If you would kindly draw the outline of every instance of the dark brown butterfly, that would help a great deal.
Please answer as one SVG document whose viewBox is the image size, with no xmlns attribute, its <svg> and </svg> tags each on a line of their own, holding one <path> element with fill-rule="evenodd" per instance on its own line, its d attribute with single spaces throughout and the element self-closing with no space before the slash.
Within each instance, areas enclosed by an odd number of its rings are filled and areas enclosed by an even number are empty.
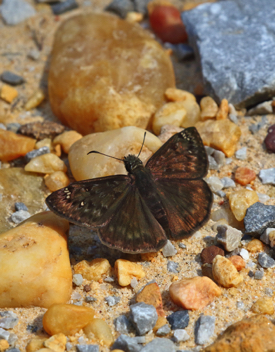
<svg viewBox="0 0 275 352">
<path fill-rule="evenodd" d="M 202 178 L 206 175 L 208 166 L 208 159 L 200 136 L 195 127 L 190 127 L 181 132 L 174 135 L 149 159 L 145 166 L 137 156 L 129 155 L 123 159 L 128 175 L 118 175 L 103 177 L 71 183 L 69 186 L 54 192 L 46 199 L 47 206 L 57 214 L 73 223 L 93 229 L 97 229 L 102 243 L 110 247 L 129 253 L 140 253 L 157 251 L 165 245 L 168 239 L 179 240 L 192 234 L 197 230 L 208 220 L 212 203 L 212 193 L 207 184 Z"/>
</svg>

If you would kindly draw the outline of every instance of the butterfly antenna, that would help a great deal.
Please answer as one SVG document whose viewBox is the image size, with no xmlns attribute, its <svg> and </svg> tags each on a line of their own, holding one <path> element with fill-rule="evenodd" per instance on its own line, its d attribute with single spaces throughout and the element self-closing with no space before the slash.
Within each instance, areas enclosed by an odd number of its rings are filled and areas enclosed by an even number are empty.
<svg viewBox="0 0 275 352">
<path fill-rule="evenodd" d="M 120 161 L 124 161 L 125 160 L 121 159 L 111 156 L 105 154 L 97 151 L 89 151 L 91 152 L 87 153 L 87 155 L 93 153 L 99 154 L 107 157 L 115 159 Z"/>
<path fill-rule="evenodd" d="M 144 132 L 144 136 L 141 148 L 137 157 L 139 157 L 139 155 L 140 155 L 143 148 L 145 142 L 146 132 Z"/>
</svg>

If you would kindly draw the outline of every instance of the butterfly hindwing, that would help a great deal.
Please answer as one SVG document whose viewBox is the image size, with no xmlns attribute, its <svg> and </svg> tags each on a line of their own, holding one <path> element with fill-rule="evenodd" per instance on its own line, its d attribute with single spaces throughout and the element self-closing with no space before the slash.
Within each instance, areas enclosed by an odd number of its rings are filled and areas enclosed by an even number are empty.
<svg viewBox="0 0 275 352">
<path fill-rule="evenodd" d="M 157 179 L 161 178 L 170 180 L 174 178 L 181 179 L 200 179 L 206 175 L 208 166 L 208 161 L 204 146 L 200 136 L 195 127 L 190 127 L 171 137 L 147 162 L 146 167 L 149 168 L 154 177 Z"/>
</svg>

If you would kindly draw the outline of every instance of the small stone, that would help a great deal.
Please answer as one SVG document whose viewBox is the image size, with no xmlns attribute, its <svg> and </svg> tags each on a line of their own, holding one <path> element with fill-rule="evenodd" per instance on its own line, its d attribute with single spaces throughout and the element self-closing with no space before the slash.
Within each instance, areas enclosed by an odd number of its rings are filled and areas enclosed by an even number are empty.
<svg viewBox="0 0 275 352">
<path fill-rule="evenodd" d="M 100 343 L 109 347 L 113 344 L 114 340 L 113 337 L 112 332 L 109 326 L 105 321 L 105 320 L 97 318 L 95 318 L 91 320 L 89 324 L 84 327 L 83 330 L 85 334 L 89 339 L 93 339 L 94 337 L 100 341 Z"/>
<path fill-rule="evenodd" d="M 17 133 L 19 129 L 21 126 L 21 124 L 17 123 L 8 123 L 6 126 L 7 130 L 12 132 Z"/>
<path fill-rule="evenodd" d="M 110 307 L 111 307 L 119 303 L 121 298 L 117 296 L 107 296 L 109 297 L 105 297 L 105 300 Z"/>
<path fill-rule="evenodd" d="M 239 274 L 237 270 L 234 265 L 230 262 L 230 260 L 226 258 L 219 255 L 218 255 L 214 258 L 213 262 L 212 267 L 213 276 L 216 282 L 220 284 L 222 286 L 227 288 L 232 287 L 237 287 L 243 280 L 243 276 Z"/>
<path fill-rule="evenodd" d="M 181 249 L 186 249 L 187 248 L 185 244 L 181 242 L 179 242 L 178 245 Z"/>
<path fill-rule="evenodd" d="M 230 121 L 234 123 L 234 124 L 238 124 L 238 117 L 237 116 L 233 114 L 229 114 L 229 117 Z"/>
<path fill-rule="evenodd" d="M 203 315 L 199 317 L 200 318 L 196 321 L 195 328 L 195 342 L 200 345 L 202 345 L 208 342 L 211 337 L 213 336 L 215 327 L 215 317 L 213 316 L 209 316 Z"/>
<path fill-rule="evenodd" d="M 36 49 L 31 49 L 28 53 L 27 57 L 33 60 L 36 61 L 40 58 L 40 51 Z"/>
<path fill-rule="evenodd" d="M 123 334 L 128 334 L 130 332 L 132 324 L 131 326 L 131 324 L 127 317 L 125 315 L 121 315 L 115 319 L 114 322 L 115 330 L 120 333 Z"/>
<path fill-rule="evenodd" d="M 264 140 L 264 144 L 265 144 L 267 150 L 270 152 L 274 153 L 275 151 L 275 125 L 271 125 L 268 129 L 268 132 Z"/>
<path fill-rule="evenodd" d="M 90 296 L 86 296 L 85 298 L 85 302 L 90 303 L 96 302 L 97 300 L 97 298 Z"/>
<path fill-rule="evenodd" d="M 25 20 L 35 15 L 36 13 L 35 9 L 28 3 L 26 1 L 22 0 L 3 0 L 3 2 L 0 9 L 2 16 L 6 24 L 11 25 L 16 25 Z"/>
<path fill-rule="evenodd" d="M 149 305 L 153 305 L 156 309 L 159 316 L 164 316 L 165 314 L 163 310 L 162 296 L 161 293 L 160 289 L 157 283 L 156 282 L 152 282 L 152 283 L 145 285 L 137 294 L 136 298 L 136 302 L 141 302 L 145 303 Z"/>
<path fill-rule="evenodd" d="M 176 329 L 175 331 L 174 329 L 173 335 L 173 339 L 174 339 L 176 343 L 187 341 L 187 340 L 191 338 L 190 337 L 186 331 L 187 330 L 181 329 Z"/>
<path fill-rule="evenodd" d="M 260 171 L 259 176 L 263 184 L 268 184 L 275 185 L 275 168 L 272 168 L 268 169 L 264 169 Z"/>
<path fill-rule="evenodd" d="M 275 260 L 268 255 L 264 252 L 260 252 L 262 253 L 259 253 L 258 258 L 258 263 L 264 268 L 273 268 L 275 265 Z"/>
<path fill-rule="evenodd" d="M 9 342 L 7 340 L 3 339 L 1 339 L 0 342 L 0 351 L 2 352 L 6 351 L 9 347 Z"/>
<path fill-rule="evenodd" d="M 37 107 L 38 106 L 44 101 L 46 97 L 44 92 L 43 90 L 39 88 L 33 94 L 28 100 L 25 105 L 25 109 L 28 110 L 30 110 Z"/>
<path fill-rule="evenodd" d="M 97 258 L 89 262 L 85 260 L 84 260 L 78 263 L 74 266 L 74 272 L 82 275 L 84 279 L 91 281 L 91 280 L 98 281 L 102 279 L 102 277 L 106 275 L 106 276 L 110 274 L 111 266 L 108 260 L 104 258 Z"/>
<path fill-rule="evenodd" d="M 28 211 L 28 208 L 24 203 L 20 202 L 15 202 L 15 210 L 17 211 L 21 210 Z"/>
<path fill-rule="evenodd" d="M 24 78 L 10 71 L 4 71 L 1 76 L 1 80 L 4 82 L 13 86 L 19 85 L 23 83 L 24 83 Z"/>
<path fill-rule="evenodd" d="M 126 286 L 130 285 L 132 278 L 135 277 L 138 279 L 144 278 L 145 274 L 145 273 L 141 265 L 136 263 L 131 262 L 123 259 L 118 259 L 115 263 L 114 267 L 116 276 L 117 276 L 118 282 L 120 286 Z"/>
<path fill-rule="evenodd" d="M 19 224 L 25 220 L 29 218 L 30 218 L 31 214 L 27 211 L 24 210 L 20 210 L 15 212 L 11 215 L 11 221 L 15 223 L 15 224 Z"/>
<path fill-rule="evenodd" d="M 237 270 L 237 271 L 241 271 L 244 267 L 245 269 L 246 264 L 244 260 L 241 256 L 237 255 L 234 255 L 228 258 L 233 265 L 234 265 Z"/>
<path fill-rule="evenodd" d="M 34 157 L 40 156 L 45 154 L 50 153 L 50 151 L 49 147 L 45 146 L 46 147 L 42 147 L 38 149 L 35 149 L 27 153 L 24 157 L 24 161 L 27 163 L 31 161 L 31 159 L 36 158 Z"/>
<path fill-rule="evenodd" d="M 208 166 L 210 170 L 218 170 L 219 166 L 215 160 L 213 156 L 212 158 L 212 156 L 208 155 Z"/>
<path fill-rule="evenodd" d="M 214 192 L 214 193 L 218 191 L 222 190 L 223 186 L 223 184 L 219 178 L 215 176 L 211 176 L 205 179 L 205 180 L 209 186 L 212 192 Z"/>
<path fill-rule="evenodd" d="M 164 257 L 170 257 L 176 254 L 177 252 L 176 248 L 175 247 L 171 242 L 169 239 L 166 244 L 162 249 L 162 253 Z"/>
<path fill-rule="evenodd" d="M 1 98 L 8 103 L 12 103 L 15 98 L 17 98 L 18 95 L 18 91 L 14 88 L 6 84 L 5 83 L 2 87 L 0 94 L 0 98 Z"/>
<path fill-rule="evenodd" d="M 272 315 L 274 312 L 274 307 L 272 298 L 271 298 L 261 297 L 263 298 L 259 298 L 252 306 L 251 309 L 253 313 L 258 314 L 267 314 Z"/>
<path fill-rule="evenodd" d="M 256 134 L 262 127 L 266 125 L 268 121 L 267 122 L 267 118 L 266 116 L 262 116 L 262 118 L 260 122 L 258 123 L 252 124 L 249 126 L 249 130 L 254 134 Z"/>
<path fill-rule="evenodd" d="M 137 279 L 135 277 L 131 279 L 130 286 L 134 289 L 137 287 L 138 283 Z"/>
<path fill-rule="evenodd" d="M 262 280 L 264 276 L 264 272 L 260 270 L 256 270 L 254 276 L 255 279 L 258 280 Z"/>
<path fill-rule="evenodd" d="M 76 1 L 74 0 L 66 0 L 59 3 L 53 4 L 51 7 L 54 15 L 59 15 L 64 13 L 68 11 L 70 11 L 78 7 L 78 5 Z"/>
<path fill-rule="evenodd" d="M 156 335 L 159 336 L 164 336 L 168 335 L 171 331 L 171 330 L 168 324 L 166 324 L 162 326 L 156 331 Z"/>
<path fill-rule="evenodd" d="M 266 289 L 265 287 L 265 294 L 271 297 L 273 296 L 273 290 L 271 288 L 267 287 Z"/>
<path fill-rule="evenodd" d="M 228 177 L 224 177 L 221 179 L 220 180 L 223 184 L 223 188 L 227 188 L 232 187 L 232 188 L 236 187 L 236 186 L 235 182 L 230 178 Z"/>
<path fill-rule="evenodd" d="M 205 148 L 205 150 L 208 156 L 210 156 L 214 154 L 215 149 L 208 146 L 204 146 Z"/>
<path fill-rule="evenodd" d="M 178 273 L 179 271 L 179 264 L 175 262 L 171 261 L 168 261 L 167 265 L 167 269 L 169 272 Z"/>
<path fill-rule="evenodd" d="M 46 138 L 53 138 L 60 134 L 64 132 L 65 128 L 65 126 L 61 125 L 61 124 L 49 121 L 46 121 L 42 122 L 34 122 L 22 125 L 18 131 L 20 134 L 34 138 L 40 141 Z"/>
<path fill-rule="evenodd" d="M 100 352 L 99 347 L 100 346 L 92 344 L 86 345 L 81 345 L 77 344 L 76 347 L 77 352 Z"/>
<path fill-rule="evenodd" d="M 144 335 L 154 327 L 157 321 L 158 317 L 158 315 L 155 307 L 141 302 L 130 306 L 131 315 L 131 319 L 137 331 L 138 335 Z"/>
<path fill-rule="evenodd" d="M 119 350 L 126 351 L 137 352 L 141 351 L 142 347 L 139 343 L 136 337 L 129 337 L 126 335 L 122 334 L 117 338 L 112 347 L 112 349 L 113 351 L 118 349 Z"/>
<path fill-rule="evenodd" d="M 214 280 L 212 270 L 212 264 L 211 264 L 205 263 L 207 264 L 203 264 L 201 268 L 202 271 L 202 275 L 207 277 L 211 279 L 213 282 Z"/>
<path fill-rule="evenodd" d="M 240 244 L 242 236 L 243 236 L 242 232 L 228 225 L 220 225 L 217 227 L 218 233 L 216 237 L 217 241 L 217 242 L 223 246 L 225 250 L 230 252 L 237 248 Z"/>
<path fill-rule="evenodd" d="M 246 160 L 247 156 L 247 147 L 244 147 L 240 149 L 235 152 L 235 155 L 237 159 L 242 160 Z"/>
<path fill-rule="evenodd" d="M 218 111 L 218 107 L 216 103 L 210 96 L 205 96 L 207 97 L 202 98 L 201 102 L 200 100 L 201 113 L 200 117 L 202 121 L 209 119 L 214 119 L 216 116 Z"/>
<path fill-rule="evenodd" d="M 219 109 L 216 115 L 216 119 L 219 120 L 223 120 L 227 118 L 228 116 L 229 111 L 229 107 L 228 100 L 226 99 L 222 99 L 221 103 L 219 107 Z"/>
<path fill-rule="evenodd" d="M 143 14 L 143 15 L 147 15 L 148 14 L 147 7 L 148 3 L 152 0 L 133 0 L 134 4 L 135 11 L 136 11 Z"/>
<path fill-rule="evenodd" d="M 239 253 L 242 258 L 247 261 L 249 260 L 249 254 L 247 250 L 243 248 L 239 251 L 241 252 Z"/>
<path fill-rule="evenodd" d="M 53 173 L 57 171 L 61 171 L 66 172 L 67 168 L 63 160 L 62 161 L 59 157 L 52 153 L 48 153 L 36 157 L 32 159 L 31 160 L 25 167 L 25 171 L 42 173 L 45 174 L 49 174 Z"/>
<path fill-rule="evenodd" d="M 156 338 L 150 342 L 144 347 L 142 348 L 142 352 L 155 352 L 156 350 L 159 352 L 175 352 L 176 350 L 175 346 L 172 341 L 166 338 Z"/>
<path fill-rule="evenodd" d="M 237 301 L 236 305 L 238 309 L 244 310 L 245 308 L 245 306 L 243 302 L 241 301 Z"/>
<path fill-rule="evenodd" d="M 246 167 L 240 167 L 236 170 L 235 174 L 235 178 L 236 182 L 244 186 L 250 183 L 251 183 L 251 181 L 255 180 L 256 176 L 256 173 L 252 170 Z"/>
<path fill-rule="evenodd" d="M 264 250 L 264 246 L 262 242 L 261 241 L 257 239 L 254 239 L 248 243 L 246 247 L 246 248 L 250 253 L 254 253 L 261 252 Z"/>
<path fill-rule="evenodd" d="M 260 202 L 263 203 L 267 202 L 270 198 L 267 194 L 259 193 L 257 192 L 258 197 Z"/>
<path fill-rule="evenodd" d="M 0 312 L 0 328 L 8 329 L 12 329 L 17 325 L 19 320 L 17 315 L 14 312 L 10 311 L 4 311 Z"/>
<path fill-rule="evenodd" d="M 254 203 L 258 202 L 258 196 L 256 192 L 254 191 L 249 190 L 245 189 L 240 189 L 240 190 L 232 192 L 229 196 L 229 201 L 230 207 L 234 215 L 238 221 L 240 221 L 244 219 L 246 215 L 247 209 L 253 205 Z"/>
<path fill-rule="evenodd" d="M 104 9 L 107 11 L 113 12 L 122 18 L 126 18 L 128 12 L 133 12 L 134 10 L 134 5 L 132 1 L 128 0 L 114 0 Z"/>
<path fill-rule="evenodd" d="M 215 257 L 215 256 L 219 254 L 219 255 L 224 256 L 224 250 L 214 245 L 207 247 L 203 249 L 200 255 L 202 263 L 205 264 L 205 263 L 212 264 L 213 260 Z"/>
<path fill-rule="evenodd" d="M 49 175 L 45 176 L 44 181 L 45 179 L 45 184 L 51 192 L 53 192 L 65 187 L 69 185 L 70 184 L 70 180 L 66 173 L 62 171 L 57 171 L 55 172 L 54 172 Z"/>
<path fill-rule="evenodd" d="M 0 340 L 3 339 L 7 340 L 8 341 L 10 336 L 10 332 L 7 331 L 1 328 L 0 329 Z"/>
<path fill-rule="evenodd" d="M 183 279 L 179 281 L 172 283 L 169 289 L 170 296 L 173 302 L 179 306 L 183 307 L 185 309 L 198 310 L 203 308 L 209 304 L 217 297 L 221 294 L 220 288 L 211 280 L 207 277 L 196 277 Z"/>
<path fill-rule="evenodd" d="M 44 342 L 44 346 L 56 352 L 64 352 L 67 340 L 66 336 L 62 333 L 60 333 L 53 335 L 53 336 L 45 341 Z"/>
<path fill-rule="evenodd" d="M 73 346 L 70 342 L 67 342 L 66 345 L 66 350 L 68 351 L 72 350 Z M 29 352 L 28 350 L 27 352 Z"/>
<path fill-rule="evenodd" d="M 72 280 L 75 285 L 77 286 L 81 286 L 83 282 L 83 278 L 81 274 L 74 274 L 73 276 L 73 280 Z"/>
<path fill-rule="evenodd" d="M 63 151 L 68 154 L 71 146 L 73 144 L 78 140 L 82 138 L 82 135 L 75 131 L 66 131 L 56 137 L 55 138 L 53 141 L 53 143 L 54 145 L 59 144 L 61 145 Z"/>
<path fill-rule="evenodd" d="M 269 237 L 270 247 L 273 248 L 275 247 L 275 229 L 271 229 L 270 231 L 269 229 L 268 235 Z"/>
<path fill-rule="evenodd" d="M 143 14 L 133 11 L 129 12 L 128 12 L 125 19 L 127 21 L 135 23 L 136 22 L 140 22 L 142 21 L 144 17 Z"/>
<path fill-rule="evenodd" d="M 249 234 L 255 237 L 259 237 L 264 231 L 266 228 L 275 226 L 275 206 L 269 205 L 265 205 L 259 202 L 256 202 L 256 203 L 249 207 L 247 210 L 244 220 L 245 230 L 246 234 Z"/>
<path fill-rule="evenodd" d="M 183 311 L 178 311 L 173 313 L 167 317 L 167 319 L 170 325 L 172 330 L 181 329 L 183 329 L 187 327 L 189 323 L 189 314 L 188 310 L 181 310 Z"/>
<path fill-rule="evenodd" d="M 158 319 L 153 329 L 153 332 L 156 333 L 158 329 L 159 329 L 163 326 L 167 324 L 168 324 L 168 322 L 166 318 L 162 316 L 158 316 Z"/>
<path fill-rule="evenodd" d="M 247 114 L 248 116 L 259 115 L 271 114 L 273 113 L 272 108 L 272 101 L 266 101 L 264 102 L 259 104 L 253 108 L 249 110 L 248 110 Z"/>
<path fill-rule="evenodd" d="M 216 150 L 215 150 L 213 154 L 213 156 L 216 162 L 219 166 L 221 166 L 225 164 L 225 155 L 222 151 Z"/>
</svg>

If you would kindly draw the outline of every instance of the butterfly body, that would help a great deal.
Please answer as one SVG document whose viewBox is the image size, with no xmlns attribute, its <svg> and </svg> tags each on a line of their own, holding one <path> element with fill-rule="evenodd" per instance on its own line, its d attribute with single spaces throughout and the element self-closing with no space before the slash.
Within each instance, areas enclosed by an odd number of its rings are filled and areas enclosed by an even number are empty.
<svg viewBox="0 0 275 352">
<path fill-rule="evenodd" d="M 196 129 L 191 127 L 173 136 L 149 159 L 145 166 L 139 158 L 134 155 L 128 155 L 122 160 L 129 175 L 117 175 L 76 182 L 65 188 L 52 193 L 46 200 L 49 208 L 57 214 L 76 224 L 97 230 L 102 242 L 109 247 L 116 248 L 124 252 L 137 253 L 157 251 L 165 245 L 167 238 L 177 240 L 189 236 L 198 229 L 208 220 L 212 203 L 212 193 L 203 178 L 207 172 L 208 162 L 202 141 Z"/>
</svg>

